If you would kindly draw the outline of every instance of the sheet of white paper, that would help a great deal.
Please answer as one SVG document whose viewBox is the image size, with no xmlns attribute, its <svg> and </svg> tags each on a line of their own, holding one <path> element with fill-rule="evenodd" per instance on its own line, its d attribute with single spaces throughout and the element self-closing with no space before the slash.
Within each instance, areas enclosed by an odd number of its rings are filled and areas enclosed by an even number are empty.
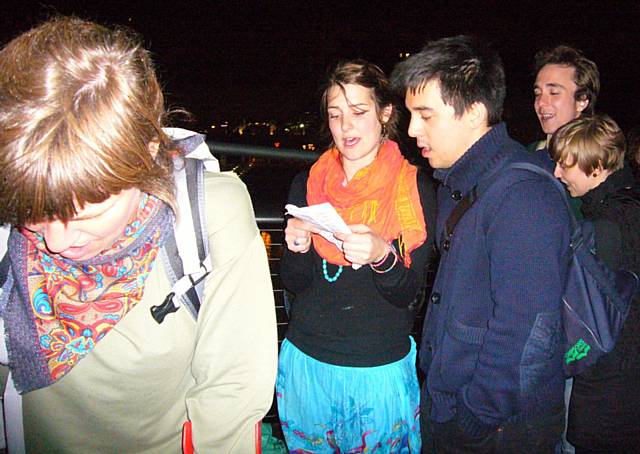
<svg viewBox="0 0 640 454">
<path fill-rule="evenodd" d="M 330 203 L 326 202 L 325 203 L 313 205 L 305 207 L 300 207 L 290 204 L 285 205 L 286 214 L 290 215 L 316 226 L 320 230 L 319 234 L 342 250 L 342 242 L 334 237 L 332 233 L 352 233 L 347 225 Z M 359 269 L 361 265 L 352 265 L 353 269 Z"/>
</svg>

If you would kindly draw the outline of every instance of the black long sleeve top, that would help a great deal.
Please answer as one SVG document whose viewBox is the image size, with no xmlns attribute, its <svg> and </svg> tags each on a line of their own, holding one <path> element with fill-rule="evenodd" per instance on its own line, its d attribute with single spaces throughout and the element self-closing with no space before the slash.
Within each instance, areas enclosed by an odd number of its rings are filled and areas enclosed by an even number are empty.
<svg viewBox="0 0 640 454">
<path fill-rule="evenodd" d="M 307 253 L 293 253 L 285 249 L 281 263 L 281 278 L 286 289 L 293 293 L 287 339 L 303 352 L 320 361 L 340 366 L 368 367 L 386 364 L 399 360 L 407 354 L 410 348 L 409 334 L 412 322 L 412 313 L 408 308 L 423 284 L 425 268 L 433 251 L 433 229 L 435 225 L 435 194 L 433 181 L 423 173 L 418 172 L 418 189 L 427 228 L 427 240 L 411 253 L 411 267 L 407 268 L 399 261 L 389 272 L 382 274 L 376 273 L 368 265 L 355 270 L 351 267 L 344 267 L 336 282 L 329 282 L 323 275 L 322 259 L 312 247 Z M 287 201 L 298 206 L 306 206 L 306 187 L 308 172 L 303 172 L 294 178 Z M 338 270 L 338 266 L 327 263 L 327 275 L 334 276 Z M 378 269 L 385 269 L 393 263 L 392 255 Z M 397 238 L 393 244 L 398 251 Z"/>
</svg>

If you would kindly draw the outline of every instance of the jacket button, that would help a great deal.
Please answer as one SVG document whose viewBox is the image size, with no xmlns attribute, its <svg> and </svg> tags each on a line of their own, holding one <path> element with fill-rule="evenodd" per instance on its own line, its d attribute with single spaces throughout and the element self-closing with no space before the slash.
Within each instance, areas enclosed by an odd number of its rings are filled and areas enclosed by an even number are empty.
<svg viewBox="0 0 640 454">
<path fill-rule="evenodd" d="M 448 251 L 450 249 L 451 245 L 451 241 L 449 240 L 444 240 L 442 244 L 442 248 L 446 251 Z"/>
<path fill-rule="evenodd" d="M 451 197 L 454 201 L 459 201 L 462 199 L 462 195 L 461 191 L 457 190 L 456 190 L 452 192 Z"/>
<path fill-rule="evenodd" d="M 432 294 L 430 299 L 433 304 L 439 304 L 440 302 L 441 295 L 437 292 L 432 293 Z"/>
</svg>

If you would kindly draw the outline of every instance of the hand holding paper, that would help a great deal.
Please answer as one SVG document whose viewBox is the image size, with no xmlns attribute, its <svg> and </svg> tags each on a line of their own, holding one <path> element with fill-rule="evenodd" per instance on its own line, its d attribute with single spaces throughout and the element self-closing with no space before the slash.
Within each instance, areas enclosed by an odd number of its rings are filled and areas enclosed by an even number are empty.
<svg viewBox="0 0 640 454">
<path fill-rule="evenodd" d="M 342 249 L 342 242 L 334 237 L 332 233 L 351 233 L 351 231 L 341 217 L 330 203 L 326 202 L 325 203 L 304 207 L 300 207 L 290 204 L 285 205 L 286 213 L 311 224 L 320 230 L 320 234 L 326 239 L 334 244 L 340 249 Z"/>
<path fill-rule="evenodd" d="M 333 236 L 334 233 L 351 233 L 350 229 L 331 204 L 327 202 L 324 203 L 305 207 L 300 207 L 290 204 L 285 205 L 286 213 L 315 226 L 319 230 L 319 234 L 323 236 L 326 240 L 334 244 L 342 251 L 342 242 Z M 360 268 L 360 265 L 353 265 L 354 270 Z"/>
</svg>

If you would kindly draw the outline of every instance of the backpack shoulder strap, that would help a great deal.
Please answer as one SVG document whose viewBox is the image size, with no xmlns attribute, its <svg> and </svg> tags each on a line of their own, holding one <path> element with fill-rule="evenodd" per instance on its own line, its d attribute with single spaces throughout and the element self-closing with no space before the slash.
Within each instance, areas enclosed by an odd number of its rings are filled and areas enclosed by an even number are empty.
<svg viewBox="0 0 640 454">
<path fill-rule="evenodd" d="M 494 171 L 488 176 L 481 180 L 466 194 L 463 197 L 452 211 L 445 223 L 445 239 L 449 239 L 458 223 L 462 217 L 471 207 L 480 196 L 500 178 L 501 178 L 505 171 L 512 169 L 528 171 L 536 174 L 548 179 L 562 195 L 562 198 L 569 213 L 572 224 L 572 230 L 577 229 L 577 221 L 574 215 L 564 187 L 555 177 L 546 170 L 534 164 L 526 162 L 514 162 L 498 170 Z"/>
<path fill-rule="evenodd" d="M 0 225 L 0 288 L 2 288 L 8 276 L 9 268 L 8 239 L 10 232 L 10 225 Z"/>
<path fill-rule="evenodd" d="M 184 151 L 184 155 L 174 160 L 174 174 L 178 212 L 174 228 L 165 242 L 160 255 L 165 265 L 172 289 L 162 304 L 151 308 L 152 316 L 160 324 L 166 315 L 177 310 L 183 304 L 196 320 L 204 293 L 204 278 L 212 271 L 212 267 L 207 238 L 204 181 L 204 171 L 219 172 L 217 161 L 211 154 L 202 135 L 183 130 L 172 129 L 168 131 L 175 140 L 176 146 Z"/>
<path fill-rule="evenodd" d="M 502 174 L 504 168 L 499 169 L 494 169 L 490 174 L 479 181 L 460 199 L 458 204 L 454 208 L 445 223 L 445 240 L 448 240 L 453 234 L 455 228 L 464 215 L 473 205 L 476 201 Z"/>
<path fill-rule="evenodd" d="M 463 216 L 471 207 L 475 202 L 480 194 L 478 192 L 478 188 L 476 184 L 467 194 L 466 193 L 452 211 L 445 222 L 445 240 L 449 239 L 453 234 L 455 228 Z"/>
<path fill-rule="evenodd" d="M 575 212 L 568 197 L 566 188 L 557 178 L 546 170 L 534 164 L 523 162 L 517 162 L 511 164 L 506 167 L 508 169 L 516 169 L 529 171 L 548 179 L 558 191 L 561 195 L 562 199 L 569 214 L 572 226 L 572 231 L 575 231 L 578 227 L 578 222 L 575 216 Z"/>
<path fill-rule="evenodd" d="M 0 225 L 0 315 L 4 312 L 8 298 L 8 294 L 13 280 L 9 273 L 11 272 L 10 259 L 8 249 L 8 244 L 11 227 L 10 225 Z M 2 336 L 1 344 L 4 348 L 4 336 Z M 0 354 L 0 363 L 2 362 L 1 359 L 5 357 Z"/>
</svg>

